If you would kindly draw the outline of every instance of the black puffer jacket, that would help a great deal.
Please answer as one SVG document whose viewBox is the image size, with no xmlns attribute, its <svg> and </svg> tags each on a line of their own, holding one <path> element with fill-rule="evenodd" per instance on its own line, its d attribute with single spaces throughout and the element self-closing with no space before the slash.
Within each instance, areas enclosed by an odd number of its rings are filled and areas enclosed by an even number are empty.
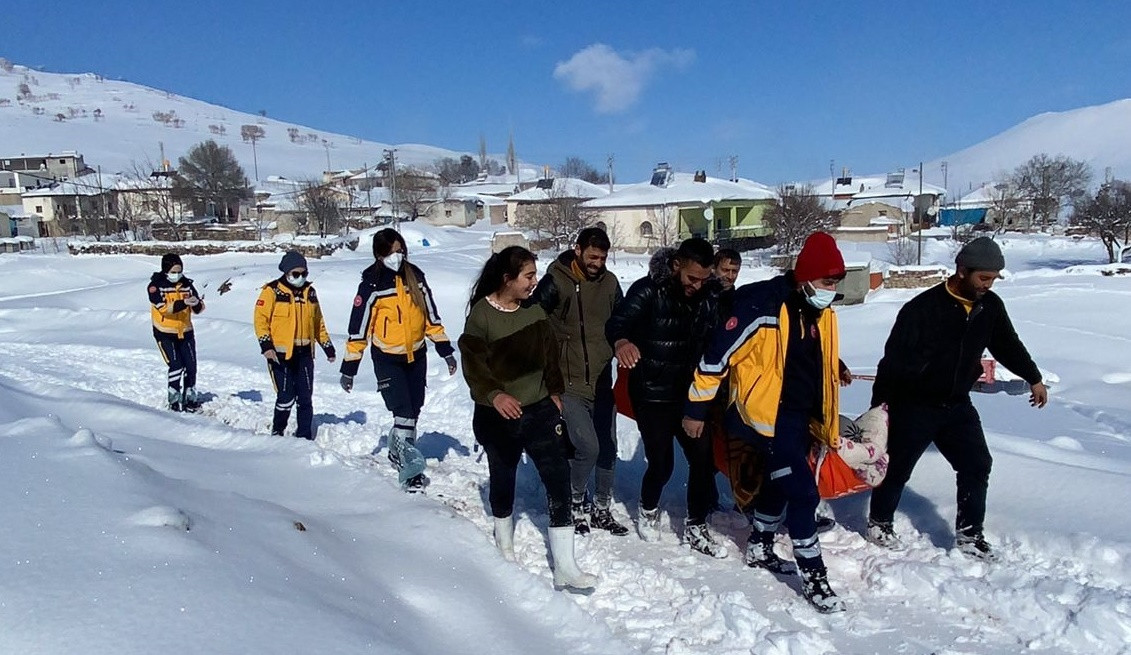
<svg viewBox="0 0 1131 655">
<path fill-rule="evenodd" d="M 906 303 L 899 313 L 885 347 L 884 355 L 879 363 L 873 390 L 872 405 L 913 403 L 935 405 L 967 402 L 973 386 L 982 372 L 980 361 L 986 348 L 999 363 L 1031 384 L 1041 382 L 1041 374 L 1013 327 L 1001 298 L 990 290 L 976 303 L 968 316 L 960 302 L 947 291 L 944 282 L 921 293 Z"/>
<path fill-rule="evenodd" d="M 686 402 L 694 370 L 702 356 L 706 341 L 717 320 L 717 302 L 720 286 L 716 279 L 709 280 L 694 297 L 687 298 L 679 281 L 672 276 L 671 262 L 676 250 L 666 247 L 660 250 L 651 258 L 648 275 L 634 282 L 606 324 L 605 331 L 609 343 L 614 346 L 619 339 L 627 339 L 640 349 L 641 358 L 632 371 L 629 388 L 633 397 L 648 402 Z"/>
</svg>

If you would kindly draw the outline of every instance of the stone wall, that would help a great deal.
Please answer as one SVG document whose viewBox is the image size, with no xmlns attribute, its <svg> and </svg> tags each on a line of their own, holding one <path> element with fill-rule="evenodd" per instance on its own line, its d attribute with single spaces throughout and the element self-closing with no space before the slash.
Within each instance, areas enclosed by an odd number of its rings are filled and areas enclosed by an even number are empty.
<svg viewBox="0 0 1131 655">
<path fill-rule="evenodd" d="M 324 242 L 298 242 L 231 241 L 227 242 L 201 241 L 162 242 L 153 241 L 143 242 L 68 242 L 68 250 L 72 255 L 87 254 L 109 255 L 114 254 L 135 254 L 159 257 L 169 252 L 175 252 L 182 255 L 209 255 L 233 252 L 256 253 L 281 253 L 292 250 L 298 251 L 306 257 L 315 259 L 327 256 L 344 247 L 354 250 L 358 247 L 358 236 L 351 236 Z"/>
<path fill-rule="evenodd" d="M 888 270 L 887 276 L 883 283 L 885 288 L 923 288 L 930 287 L 946 280 L 949 275 L 948 269 L 944 267 L 919 267 L 907 268 L 893 267 Z"/>
</svg>

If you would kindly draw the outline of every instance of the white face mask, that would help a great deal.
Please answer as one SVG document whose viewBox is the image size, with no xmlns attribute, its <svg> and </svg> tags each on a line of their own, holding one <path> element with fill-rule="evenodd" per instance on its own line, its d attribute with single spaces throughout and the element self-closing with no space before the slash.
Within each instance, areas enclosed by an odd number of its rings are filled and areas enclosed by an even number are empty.
<svg viewBox="0 0 1131 655">
<path fill-rule="evenodd" d="M 166 274 L 167 278 L 170 282 L 175 283 L 179 281 L 182 277 L 182 273 L 173 273 L 171 272 Z"/>
<path fill-rule="evenodd" d="M 827 290 L 814 287 L 811 283 L 806 283 L 808 292 L 805 295 L 807 302 L 814 307 L 818 309 L 824 309 L 829 307 L 835 299 L 837 292 L 834 290 Z"/>
<path fill-rule="evenodd" d="M 286 279 L 289 284 L 296 287 L 300 287 L 304 285 L 306 280 L 306 276 L 292 276 L 288 275 Z"/>
<path fill-rule="evenodd" d="M 383 258 L 383 265 L 391 270 L 395 272 L 399 270 L 404 260 L 404 255 L 400 252 L 393 252 Z"/>
</svg>

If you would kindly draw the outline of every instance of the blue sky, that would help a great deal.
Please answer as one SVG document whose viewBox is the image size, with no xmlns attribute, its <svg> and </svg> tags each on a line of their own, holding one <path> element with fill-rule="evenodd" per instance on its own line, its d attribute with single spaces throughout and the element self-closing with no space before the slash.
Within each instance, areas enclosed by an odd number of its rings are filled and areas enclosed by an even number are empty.
<svg viewBox="0 0 1131 655">
<path fill-rule="evenodd" d="M 65 1 L 5 14 L 0 57 L 55 72 L 94 72 L 301 124 L 387 143 L 422 143 L 475 152 L 483 133 L 491 153 L 502 153 L 512 131 L 520 159 L 537 164 L 555 164 L 576 155 L 603 169 L 607 155 L 614 154 L 618 181 L 643 180 L 657 161 L 669 161 L 682 170 L 729 174 L 728 156 L 738 156 L 738 174 L 767 183 L 827 177 L 831 160 L 861 175 L 939 158 L 990 137 L 1031 116 L 1131 97 L 1131 3 L 1123 1 L 1055 2 L 705 2 L 695 3 L 383 2 L 203 1 L 174 3 Z"/>
</svg>

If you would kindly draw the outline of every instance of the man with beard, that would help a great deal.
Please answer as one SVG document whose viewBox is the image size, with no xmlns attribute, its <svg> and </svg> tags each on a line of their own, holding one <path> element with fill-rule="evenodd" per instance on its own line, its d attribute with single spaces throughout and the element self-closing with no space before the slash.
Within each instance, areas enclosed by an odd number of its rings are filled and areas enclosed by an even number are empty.
<svg viewBox="0 0 1131 655">
<path fill-rule="evenodd" d="M 681 426 L 683 406 L 692 377 L 710 332 L 717 321 L 717 281 L 712 280 L 713 248 L 705 239 L 693 238 L 683 241 L 677 250 L 663 248 L 652 257 L 647 275 L 634 282 L 606 325 L 606 336 L 621 366 L 632 369 L 628 387 L 648 466 L 642 480 L 637 529 L 644 541 L 659 540 L 660 496 L 674 469 L 674 442 L 678 442 L 688 462 L 686 540 L 693 550 L 718 558 L 725 558 L 728 550 L 710 535 L 706 521 L 714 498 L 710 492 L 714 471 L 710 439 L 689 436 Z"/>
<path fill-rule="evenodd" d="M 1039 370 L 1014 329 L 1001 298 L 990 290 L 1006 263 L 998 245 L 989 237 L 981 237 L 964 246 L 956 257 L 956 273 L 946 281 L 919 294 L 900 310 L 878 367 L 871 406 L 887 403 L 889 410 L 889 469 L 882 483 L 872 491 L 867 537 L 870 541 L 894 549 L 902 545 L 893 528 L 893 518 L 903 490 L 919 458 L 932 442 L 956 472 L 957 490 L 956 546 L 962 553 L 989 561 L 995 556 L 983 533 L 987 490 L 992 461 L 977 411 L 968 396 L 982 371 L 980 360 L 985 349 L 1000 363 L 1030 384 L 1030 405 L 1039 408 L 1047 403 L 1048 393 Z"/>
<path fill-rule="evenodd" d="M 620 536 L 628 533 L 628 528 L 618 522 L 610 511 L 617 451 L 611 365 L 613 352 L 604 335 L 605 325 L 623 294 L 617 277 L 605 267 L 611 241 L 603 229 L 592 227 L 581 230 L 572 249 L 564 251 L 549 266 L 530 299 L 545 311 L 560 346 L 560 366 L 566 384 L 562 397 L 563 413 L 574 454 L 571 460 L 572 516 L 577 534 L 588 534 L 591 527 Z M 596 472 L 594 502 L 591 506 L 587 499 L 589 479 Z"/>
</svg>

